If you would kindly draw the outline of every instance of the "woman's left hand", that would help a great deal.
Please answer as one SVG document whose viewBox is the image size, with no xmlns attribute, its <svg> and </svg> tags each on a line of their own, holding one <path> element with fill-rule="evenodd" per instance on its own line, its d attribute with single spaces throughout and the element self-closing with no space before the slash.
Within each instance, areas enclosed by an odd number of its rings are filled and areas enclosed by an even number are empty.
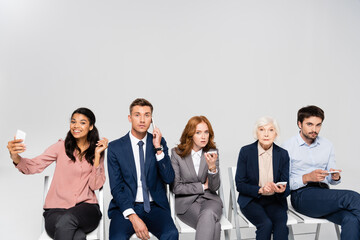
<svg viewBox="0 0 360 240">
<path fill-rule="evenodd" d="M 106 148 L 107 150 L 108 144 L 108 140 L 107 138 L 103 138 L 99 140 L 96 145 L 97 145 L 96 150 L 95 148 L 95 153 L 98 154 L 102 153 Z"/>
<path fill-rule="evenodd" d="M 211 169 L 216 168 L 216 161 L 218 157 L 218 154 L 216 153 L 204 153 L 205 158 L 208 165 L 208 168 Z"/>
</svg>

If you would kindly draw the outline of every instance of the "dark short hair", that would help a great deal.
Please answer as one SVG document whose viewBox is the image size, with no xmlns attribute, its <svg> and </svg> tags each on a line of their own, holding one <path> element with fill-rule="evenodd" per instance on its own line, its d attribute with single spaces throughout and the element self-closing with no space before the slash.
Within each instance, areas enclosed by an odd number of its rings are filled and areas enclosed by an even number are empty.
<svg viewBox="0 0 360 240">
<path fill-rule="evenodd" d="M 309 106 L 304 107 L 300 109 L 299 110 L 297 116 L 297 122 L 298 122 L 302 123 L 305 118 L 313 117 L 313 116 L 321 118 L 322 120 L 323 121 L 325 117 L 324 112 L 321 108 L 318 107 L 313 105 L 309 105 Z"/>
<path fill-rule="evenodd" d="M 151 103 L 147 100 L 143 98 L 138 98 L 136 99 L 131 103 L 129 108 L 130 112 L 131 115 L 133 107 L 138 106 L 149 106 L 151 109 L 151 114 L 153 111 L 153 107 Z"/>
</svg>

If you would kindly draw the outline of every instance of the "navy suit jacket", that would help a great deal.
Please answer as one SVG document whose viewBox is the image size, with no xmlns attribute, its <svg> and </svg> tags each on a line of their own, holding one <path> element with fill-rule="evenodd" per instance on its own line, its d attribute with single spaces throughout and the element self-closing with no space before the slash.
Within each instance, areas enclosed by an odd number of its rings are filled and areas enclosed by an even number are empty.
<svg viewBox="0 0 360 240">
<path fill-rule="evenodd" d="M 107 159 L 111 193 L 113 197 L 110 203 L 108 212 L 109 218 L 112 218 L 112 212 L 119 210 L 122 212 L 130 208 L 134 209 L 134 205 L 137 191 L 137 177 L 134 157 L 129 134 L 129 133 L 121 138 L 113 141 L 109 143 Z M 170 210 L 168 200 L 166 194 L 166 184 L 172 183 L 174 179 L 174 173 L 168 153 L 168 148 L 163 137 L 161 140 L 161 144 L 163 148 L 164 156 L 163 160 L 157 161 L 153 144 L 153 135 L 147 132 L 147 137 L 145 157 L 145 163 L 146 179 L 148 188 L 153 200 L 159 207 Z"/>
<path fill-rule="evenodd" d="M 235 179 L 237 191 L 239 192 L 238 202 L 241 208 L 245 208 L 250 201 L 256 198 L 260 198 L 262 195 L 258 194 L 259 188 L 259 176 L 258 153 L 258 141 L 257 141 L 249 145 L 242 147 L 239 154 Z M 287 202 L 286 197 L 290 194 L 289 181 L 289 157 L 288 152 L 284 149 L 278 146 L 274 142 L 273 147 L 273 173 L 274 183 L 283 181 L 287 181 L 286 191 L 280 194 L 275 193 L 276 198 L 280 201 L 281 204 L 287 206 Z"/>
</svg>

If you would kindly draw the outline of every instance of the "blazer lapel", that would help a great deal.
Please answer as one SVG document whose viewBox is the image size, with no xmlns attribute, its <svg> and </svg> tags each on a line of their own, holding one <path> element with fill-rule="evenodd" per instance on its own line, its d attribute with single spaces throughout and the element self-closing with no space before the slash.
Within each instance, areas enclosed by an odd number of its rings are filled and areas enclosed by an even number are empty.
<svg viewBox="0 0 360 240">
<path fill-rule="evenodd" d="M 192 177 L 194 177 L 194 182 L 197 178 L 197 175 L 195 170 L 192 158 L 191 153 L 183 159 L 185 159 L 185 162 L 188 168 L 189 172 Z"/>
<path fill-rule="evenodd" d="M 198 178 L 201 182 L 203 179 L 204 173 L 206 173 L 206 166 L 207 166 L 205 158 L 204 152 L 202 152 L 200 163 L 198 174 Z"/>
<path fill-rule="evenodd" d="M 251 162 L 253 167 L 253 172 L 255 176 L 257 184 L 259 181 L 259 165 L 258 160 L 259 162 L 258 149 L 258 141 L 257 141 L 253 144 L 252 149 L 252 150 L 254 154 L 252 154 L 250 155 L 255 157 L 254 158 L 250 160 L 252 161 Z"/>
<path fill-rule="evenodd" d="M 148 172 L 150 168 L 151 163 L 154 158 L 157 158 L 153 155 L 156 154 L 153 149 L 153 142 L 152 144 L 153 136 L 149 133 L 147 133 L 146 149 L 145 152 L 145 171 L 146 177 L 148 176 Z"/>
<path fill-rule="evenodd" d="M 277 179 L 278 175 L 277 177 L 279 166 L 279 151 L 278 147 L 274 144 L 273 145 L 273 158 L 272 156 L 273 164 L 273 181 L 276 182 L 277 182 Z"/>
<path fill-rule="evenodd" d="M 124 149 L 123 150 L 124 154 L 126 155 L 124 159 L 125 159 L 129 160 L 127 162 L 129 165 L 130 171 L 131 171 L 136 183 L 137 183 L 137 176 L 135 162 L 134 156 L 133 152 L 130 137 L 128 132 L 125 143 L 123 146 Z"/>
</svg>

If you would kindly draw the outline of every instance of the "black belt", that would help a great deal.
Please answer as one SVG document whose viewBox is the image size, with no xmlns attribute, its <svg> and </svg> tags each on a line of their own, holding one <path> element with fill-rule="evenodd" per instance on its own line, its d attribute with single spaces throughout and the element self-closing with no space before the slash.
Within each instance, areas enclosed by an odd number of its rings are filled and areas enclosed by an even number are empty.
<svg viewBox="0 0 360 240">
<path fill-rule="evenodd" d="M 300 188 L 292 191 L 292 192 L 296 192 L 300 190 L 301 192 L 304 188 L 305 189 L 309 187 L 313 187 L 322 188 L 329 189 L 329 188 L 328 184 L 321 182 L 310 182 L 305 186 Z"/>
<path fill-rule="evenodd" d="M 304 187 L 313 187 L 324 188 L 329 189 L 329 188 L 328 184 L 321 182 L 310 182 Z"/>
</svg>

